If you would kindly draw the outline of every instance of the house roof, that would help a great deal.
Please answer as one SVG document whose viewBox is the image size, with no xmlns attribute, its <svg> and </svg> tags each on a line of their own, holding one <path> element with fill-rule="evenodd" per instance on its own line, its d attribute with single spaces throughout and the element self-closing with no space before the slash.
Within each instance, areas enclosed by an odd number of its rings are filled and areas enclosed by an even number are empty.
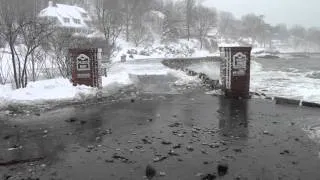
<svg viewBox="0 0 320 180">
<path fill-rule="evenodd" d="M 151 13 L 151 14 L 156 16 L 161 19 L 165 19 L 166 15 L 163 13 L 159 11 L 153 10 L 149 12 Z"/>
<path fill-rule="evenodd" d="M 40 17 L 55 17 L 59 20 L 60 26 L 66 27 L 81 28 L 87 28 L 89 27 L 86 21 L 91 21 L 91 19 L 89 16 L 87 11 L 80 7 L 76 6 L 67 5 L 63 4 L 59 4 L 53 5 L 49 3 L 49 6 L 41 11 L 39 14 Z M 65 22 L 65 18 L 69 18 L 69 22 Z M 74 19 L 77 19 L 81 21 L 77 23 L 76 23 Z"/>
</svg>

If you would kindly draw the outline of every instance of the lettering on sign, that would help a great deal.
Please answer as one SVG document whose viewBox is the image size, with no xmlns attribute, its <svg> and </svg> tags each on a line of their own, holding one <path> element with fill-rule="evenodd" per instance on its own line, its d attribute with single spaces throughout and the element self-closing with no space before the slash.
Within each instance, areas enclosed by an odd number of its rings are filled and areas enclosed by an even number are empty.
<svg viewBox="0 0 320 180">
<path fill-rule="evenodd" d="M 225 50 L 226 49 L 222 48 L 220 50 L 220 57 L 224 59 L 225 57 Z"/>
<path fill-rule="evenodd" d="M 231 82 L 232 76 L 231 78 L 232 66 L 232 59 L 231 61 L 232 53 L 230 47 L 227 51 L 226 66 L 226 87 L 227 89 L 231 89 Z"/>
<path fill-rule="evenodd" d="M 77 74 L 77 78 L 90 78 L 90 73 L 85 73 L 87 74 Z"/>
<path fill-rule="evenodd" d="M 247 56 L 241 52 L 236 53 L 233 57 L 233 76 L 244 76 L 246 75 L 247 65 Z"/>
<path fill-rule="evenodd" d="M 90 59 L 87 55 L 83 54 L 80 54 L 77 58 L 77 71 L 86 71 L 90 70 Z"/>
</svg>

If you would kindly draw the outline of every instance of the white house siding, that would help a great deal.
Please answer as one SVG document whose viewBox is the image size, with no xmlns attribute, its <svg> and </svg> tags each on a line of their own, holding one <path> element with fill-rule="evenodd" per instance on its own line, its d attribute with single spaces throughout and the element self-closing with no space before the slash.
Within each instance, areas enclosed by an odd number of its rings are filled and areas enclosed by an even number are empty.
<svg viewBox="0 0 320 180">
<path fill-rule="evenodd" d="M 60 28 L 68 29 L 71 31 L 78 32 L 82 32 L 87 33 L 85 32 L 90 32 L 91 28 L 90 25 L 92 21 L 92 20 L 87 11 L 80 7 L 62 4 L 55 4 L 50 1 L 48 7 L 44 9 L 39 13 L 39 17 L 49 18 L 50 19 L 55 18 L 57 21 L 57 26 L 62 27 Z"/>
</svg>

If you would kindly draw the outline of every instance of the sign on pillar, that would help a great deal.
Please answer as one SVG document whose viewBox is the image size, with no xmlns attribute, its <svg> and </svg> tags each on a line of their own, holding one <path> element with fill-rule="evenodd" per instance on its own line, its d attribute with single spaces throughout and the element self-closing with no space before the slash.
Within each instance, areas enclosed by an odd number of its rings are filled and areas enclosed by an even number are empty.
<svg viewBox="0 0 320 180">
<path fill-rule="evenodd" d="M 69 49 L 69 54 L 72 64 L 72 81 L 74 86 L 79 85 L 84 85 L 88 86 L 101 88 L 102 87 L 101 66 L 102 54 L 102 50 L 97 48 L 93 48 L 91 49 Z"/>
<path fill-rule="evenodd" d="M 220 47 L 220 54 L 222 59 L 220 71 L 221 80 L 222 88 L 224 92 L 227 97 L 238 98 L 249 98 L 250 78 L 250 67 L 251 53 L 252 47 Z"/>
</svg>

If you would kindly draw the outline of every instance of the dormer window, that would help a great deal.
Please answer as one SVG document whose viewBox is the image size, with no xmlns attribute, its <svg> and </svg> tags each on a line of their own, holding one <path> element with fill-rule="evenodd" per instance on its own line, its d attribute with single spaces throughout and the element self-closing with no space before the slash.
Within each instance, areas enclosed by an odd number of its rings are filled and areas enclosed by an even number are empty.
<svg viewBox="0 0 320 180">
<path fill-rule="evenodd" d="M 70 19 L 68 18 L 63 18 L 65 24 L 66 23 L 70 23 Z"/>
<path fill-rule="evenodd" d="M 76 18 L 73 19 L 74 23 L 78 24 L 82 24 L 81 23 L 80 19 L 74 19 Z"/>
</svg>

